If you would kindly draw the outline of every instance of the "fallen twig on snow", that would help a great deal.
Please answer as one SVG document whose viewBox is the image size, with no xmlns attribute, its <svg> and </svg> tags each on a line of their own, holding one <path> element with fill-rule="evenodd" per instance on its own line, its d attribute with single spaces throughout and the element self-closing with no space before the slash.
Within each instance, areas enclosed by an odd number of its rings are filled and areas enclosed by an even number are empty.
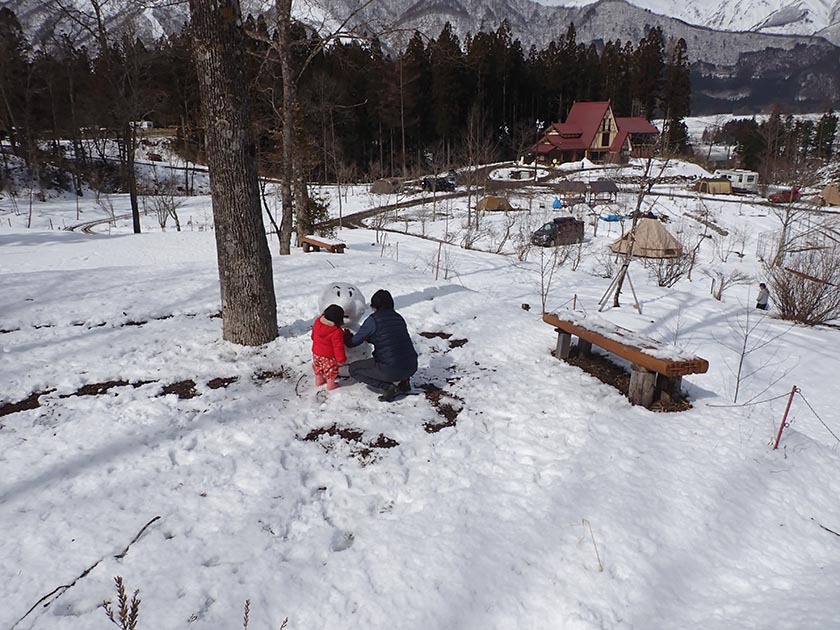
<svg viewBox="0 0 840 630">
<path fill-rule="evenodd" d="M 42 597 L 20 618 L 12 625 L 10 630 L 13 630 L 42 603 L 44 608 L 46 608 L 80 580 L 85 577 L 106 558 L 102 557 L 93 564 L 87 568 L 69 584 L 60 585 Z M 113 556 L 115 559 L 122 559 L 127 553 L 129 549 L 142 535 L 148 527 L 162 517 L 158 515 L 145 524 L 138 533 L 125 548 L 122 552 Z"/>
<path fill-rule="evenodd" d="M 818 522 L 812 517 L 811 520 L 815 522 L 818 526 L 827 531 L 835 535 L 836 536 L 840 537 L 840 533 L 826 527 L 820 523 Z"/>
</svg>

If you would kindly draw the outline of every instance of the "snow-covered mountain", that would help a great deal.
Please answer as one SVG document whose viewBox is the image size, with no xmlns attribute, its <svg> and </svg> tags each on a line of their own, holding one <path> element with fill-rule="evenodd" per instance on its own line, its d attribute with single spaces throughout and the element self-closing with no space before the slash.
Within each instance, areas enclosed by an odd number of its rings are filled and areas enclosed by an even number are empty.
<svg viewBox="0 0 840 630">
<path fill-rule="evenodd" d="M 348 27 L 369 33 L 382 33 L 383 44 L 395 49 L 402 47 L 415 29 L 435 38 L 448 21 L 462 41 L 469 33 L 496 29 L 503 19 L 508 21 L 513 37 L 519 39 L 526 50 L 533 44 L 540 48 L 564 35 L 570 23 L 575 25 L 578 42 L 616 40 L 638 42 L 650 27 L 661 27 L 667 38 L 685 38 L 694 73 L 696 113 L 736 109 L 757 110 L 775 103 L 792 104 L 802 110 L 815 110 L 840 99 L 840 46 L 810 33 L 818 32 L 840 43 L 840 0 L 798 0 L 799 12 L 782 0 L 742 0 L 699 7 L 671 0 L 562 0 L 385 0 L 359 5 L 358 0 L 299 0 L 293 5 L 296 16 L 315 28 L 339 24 L 349 16 Z M 116 0 L 106 5 L 108 26 L 115 29 L 129 23 L 138 35 L 152 37 L 179 29 L 187 18 L 186 4 L 168 1 L 136 3 L 131 0 Z M 79 20 L 68 20 L 55 2 L 40 0 L 0 0 L 0 6 L 12 7 L 36 42 L 49 42 L 56 29 L 78 28 Z M 274 3 L 267 0 L 248 0 L 242 4 L 247 12 L 270 12 Z M 812 21 L 811 32 L 801 35 L 781 34 L 796 29 L 796 15 Z M 87 0 L 73 0 L 82 12 L 89 6 Z M 741 32 L 718 30 L 723 27 L 748 29 Z"/>
<path fill-rule="evenodd" d="M 738 31 L 749 31 L 776 34 L 816 35 L 825 37 L 834 43 L 840 45 L 840 0 L 715 0 L 708 2 L 687 2 L 680 0 L 627 0 L 632 4 L 658 14 L 676 18 L 692 24 L 717 30 Z M 582 7 L 593 4 L 594 0 L 535 0 L 541 4 L 548 6 Z"/>
</svg>

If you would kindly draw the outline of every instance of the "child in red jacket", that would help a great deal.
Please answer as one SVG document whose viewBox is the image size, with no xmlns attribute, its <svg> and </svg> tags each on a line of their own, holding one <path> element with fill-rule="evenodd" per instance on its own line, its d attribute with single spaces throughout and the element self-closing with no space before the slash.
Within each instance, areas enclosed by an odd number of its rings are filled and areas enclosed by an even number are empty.
<svg viewBox="0 0 840 630">
<path fill-rule="evenodd" d="M 312 339 L 313 367 L 315 375 L 315 385 L 319 386 L 327 383 L 327 390 L 333 390 L 339 386 L 336 380 L 338 373 L 338 366 L 346 362 L 342 329 L 344 318 L 344 311 L 341 306 L 332 304 L 315 320 L 311 335 Z"/>
</svg>

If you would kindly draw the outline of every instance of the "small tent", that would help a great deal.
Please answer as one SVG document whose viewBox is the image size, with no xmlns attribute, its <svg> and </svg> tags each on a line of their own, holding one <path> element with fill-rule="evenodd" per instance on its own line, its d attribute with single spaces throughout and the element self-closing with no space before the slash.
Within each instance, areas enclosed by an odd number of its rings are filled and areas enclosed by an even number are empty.
<svg viewBox="0 0 840 630">
<path fill-rule="evenodd" d="M 819 193 L 820 203 L 821 205 L 840 206 L 840 190 L 836 184 L 829 184 Z"/>
<path fill-rule="evenodd" d="M 374 181 L 370 188 L 370 192 L 374 194 L 393 194 L 400 191 L 400 181 L 396 178 L 383 178 Z"/>
<path fill-rule="evenodd" d="M 726 178 L 703 178 L 696 184 L 696 188 L 699 193 L 712 194 L 733 194 L 733 189 L 732 184 L 730 180 Z"/>
<path fill-rule="evenodd" d="M 514 210 L 506 198 L 490 195 L 484 197 L 477 202 L 476 206 L 476 210 L 483 211 L 509 211 Z"/>
<path fill-rule="evenodd" d="M 682 244 L 662 226 L 657 219 L 641 218 L 633 229 L 609 246 L 612 251 L 619 254 L 627 254 L 631 241 L 634 237 L 633 256 L 648 258 L 677 258 L 682 254 L 683 248 Z"/>
</svg>

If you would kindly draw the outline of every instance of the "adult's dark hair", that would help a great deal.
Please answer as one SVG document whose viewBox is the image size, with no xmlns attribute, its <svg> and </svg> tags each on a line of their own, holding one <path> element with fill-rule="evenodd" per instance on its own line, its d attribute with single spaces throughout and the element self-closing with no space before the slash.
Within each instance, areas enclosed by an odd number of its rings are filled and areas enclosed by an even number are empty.
<svg viewBox="0 0 840 630">
<path fill-rule="evenodd" d="M 340 305 L 332 304 L 326 308 L 323 315 L 328 320 L 332 322 L 338 326 L 342 326 L 344 321 L 345 314 L 343 309 Z"/>
<path fill-rule="evenodd" d="M 394 309 L 394 303 L 393 298 L 387 290 L 380 289 L 375 292 L 371 298 L 370 304 L 373 309 Z"/>
</svg>

